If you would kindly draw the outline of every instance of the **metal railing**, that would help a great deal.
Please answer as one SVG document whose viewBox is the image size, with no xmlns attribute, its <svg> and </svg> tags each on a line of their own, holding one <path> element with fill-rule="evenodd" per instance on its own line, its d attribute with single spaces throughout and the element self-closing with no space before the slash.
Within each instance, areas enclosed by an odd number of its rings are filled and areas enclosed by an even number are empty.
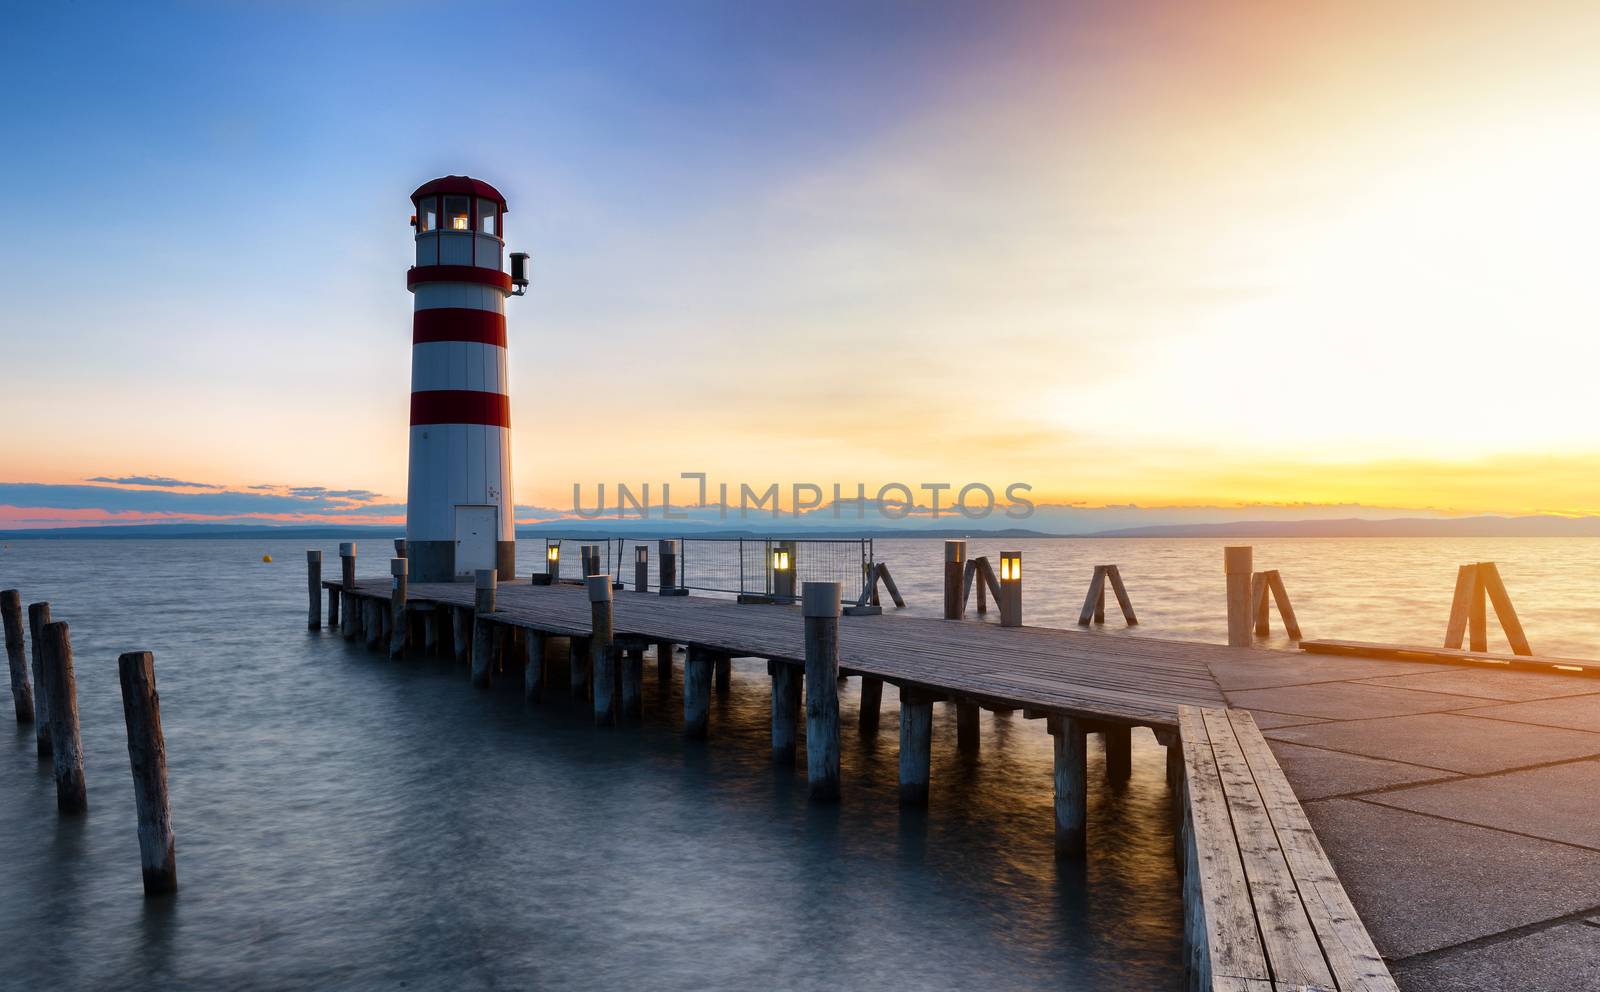
<svg viewBox="0 0 1600 992">
<path fill-rule="evenodd" d="M 775 591 L 774 552 L 787 549 L 797 592 L 807 580 L 841 582 L 846 600 L 855 598 L 875 564 L 873 539 L 678 538 L 677 586 L 691 590 L 736 595 L 773 595 Z M 599 550 L 601 567 L 629 589 L 634 587 L 636 546 L 648 547 L 649 565 L 648 591 L 659 591 L 659 548 L 657 539 L 547 536 L 542 539 L 546 547 L 559 546 L 560 578 L 565 581 L 583 579 L 581 547 L 592 544 Z"/>
</svg>

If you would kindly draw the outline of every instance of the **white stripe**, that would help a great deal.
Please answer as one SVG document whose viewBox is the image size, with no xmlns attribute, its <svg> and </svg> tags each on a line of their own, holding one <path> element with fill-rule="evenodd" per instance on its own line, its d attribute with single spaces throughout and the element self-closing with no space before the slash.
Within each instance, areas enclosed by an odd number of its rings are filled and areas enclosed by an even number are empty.
<svg viewBox="0 0 1600 992">
<path fill-rule="evenodd" d="M 470 283 L 452 282 L 424 282 L 413 287 L 414 310 L 453 308 L 484 310 L 504 315 L 505 310 L 505 294 L 497 288 Z"/>
<path fill-rule="evenodd" d="M 505 376 L 505 349 L 495 345 L 454 341 L 450 342 L 432 342 L 413 346 L 411 387 L 413 391 L 434 390 L 473 390 L 506 394 L 509 386 Z"/>
</svg>

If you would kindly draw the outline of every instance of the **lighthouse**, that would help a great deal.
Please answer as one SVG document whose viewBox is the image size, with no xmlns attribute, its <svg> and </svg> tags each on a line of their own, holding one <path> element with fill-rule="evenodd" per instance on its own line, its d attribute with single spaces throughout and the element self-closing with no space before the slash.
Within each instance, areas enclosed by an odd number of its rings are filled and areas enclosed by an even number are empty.
<svg viewBox="0 0 1600 992">
<path fill-rule="evenodd" d="M 526 254 L 511 254 L 512 273 L 503 272 L 505 199 L 491 184 L 465 176 L 446 176 L 423 184 L 412 194 L 415 264 L 407 273 L 407 285 L 414 298 L 408 494 L 406 528 L 408 567 L 412 582 L 441 582 L 472 577 L 477 569 L 494 568 L 502 581 L 515 576 L 514 520 L 505 308 L 508 297 L 525 292 Z"/>
</svg>

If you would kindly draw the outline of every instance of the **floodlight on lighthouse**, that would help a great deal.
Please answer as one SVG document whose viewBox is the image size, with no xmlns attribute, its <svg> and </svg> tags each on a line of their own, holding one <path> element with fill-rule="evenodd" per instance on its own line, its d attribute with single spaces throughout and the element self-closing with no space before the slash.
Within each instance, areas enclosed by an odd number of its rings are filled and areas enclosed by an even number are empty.
<svg viewBox="0 0 1600 992">
<path fill-rule="evenodd" d="M 514 287 L 513 295 L 520 296 L 525 294 L 530 282 L 527 272 L 527 263 L 530 256 L 524 252 L 514 252 L 509 255 L 511 266 L 511 279 Z"/>
</svg>

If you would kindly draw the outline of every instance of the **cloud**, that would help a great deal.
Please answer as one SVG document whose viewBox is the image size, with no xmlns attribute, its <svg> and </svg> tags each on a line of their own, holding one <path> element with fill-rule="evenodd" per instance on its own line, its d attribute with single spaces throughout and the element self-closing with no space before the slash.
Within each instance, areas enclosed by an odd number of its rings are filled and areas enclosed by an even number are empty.
<svg viewBox="0 0 1600 992">
<path fill-rule="evenodd" d="M 123 485 L 170 488 L 194 488 L 220 490 L 225 487 L 213 484 L 185 481 L 163 476 L 140 476 L 108 477 L 104 476 L 89 478 L 87 482 Z"/>
<path fill-rule="evenodd" d="M 392 523 L 404 518 L 404 504 L 375 502 L 381 495 L 367 490 L 336 490 L 325 487 L 274 487 L 272 492 L 258 487 L 236 490 L 213 486 L 207 492 L 181 492 L 166 488 L 136 488 L 112 485 L 0 483 L 0 525 L 42 526 L 50 522 L 245 522 L 288 523 L 311 522 Z"/>
</svg>

